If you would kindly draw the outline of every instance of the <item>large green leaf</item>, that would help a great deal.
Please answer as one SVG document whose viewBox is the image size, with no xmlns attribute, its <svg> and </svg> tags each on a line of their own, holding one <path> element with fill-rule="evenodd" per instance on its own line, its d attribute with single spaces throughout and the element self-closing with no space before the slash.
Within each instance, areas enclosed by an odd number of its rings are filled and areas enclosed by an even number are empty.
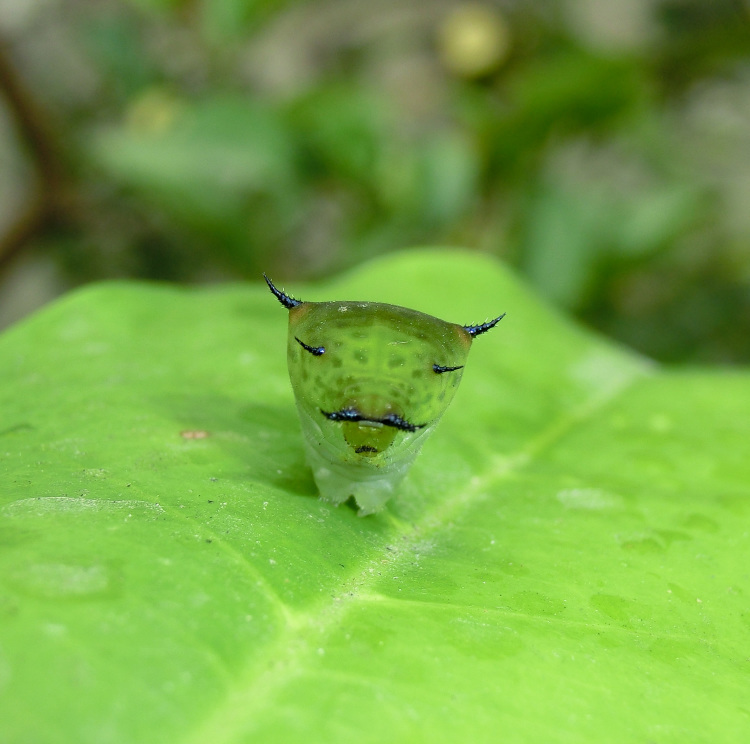
<svg viewBox="0 0 750 744">
<path fill-rule="evenodd" d="M 750 740 L 750 462 L 750 374 L 704 371 L 665 372 L 569 324 L 544 307 L 499 264 L 478 255 L 422 250 L 390 257 L 325 286 L 287 288 L 309 299 L 367 299 L 395 302 L 467 324 L 507 311 L 501 326 L 475 343 L 458 397 L 396 498 L 382 514 L 364 518 L 318 501 L 306 467 L 285 366 L 286 315 L 263 285 L 197 289 L 127 284 L 93 286 L 68 297 L 0 337 L 0 740 L 5 744 L 313 742 L 737 742 Z"/>
</svg>

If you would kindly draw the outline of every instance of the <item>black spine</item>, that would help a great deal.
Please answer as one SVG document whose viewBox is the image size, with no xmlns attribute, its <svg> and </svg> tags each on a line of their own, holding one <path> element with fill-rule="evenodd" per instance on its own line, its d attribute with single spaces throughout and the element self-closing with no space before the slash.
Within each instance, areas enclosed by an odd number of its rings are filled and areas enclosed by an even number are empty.
<svg viewBox="0 0 750 744">
<path fill-rule="evenodd" d="M 284 292 L 276 288 L 273 283 L 265 273 L 263 275 L 265 280 L 268 285 L 270 290 L 283 306 L 289 309 L 296 307 L 303 302 L 288 295 Z"/>
</svg>

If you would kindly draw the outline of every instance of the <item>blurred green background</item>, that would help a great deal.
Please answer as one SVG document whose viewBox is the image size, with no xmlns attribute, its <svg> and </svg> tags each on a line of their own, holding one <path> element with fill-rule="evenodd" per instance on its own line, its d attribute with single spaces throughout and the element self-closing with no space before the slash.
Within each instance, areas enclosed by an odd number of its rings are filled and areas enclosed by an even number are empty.
<svg viewBox="0 0 750 744">
<path fill-rule="evenodd" d="M 6 325 L 66 290 L 92 280 L 121 277 L 198 282 L 257 279 L 263 269 L 288 287 L 409 246 L 443 244 L 494 254 L 513 265 L 550 301 L 614 338 L 662 361 L 732 364 L 750 362 L 750 0 L 498 0 L 473 3 L 433 0 L 0 0 L 0 325 Z M 513 313 L 498 297 L 487 306 Z"/>
</svg>

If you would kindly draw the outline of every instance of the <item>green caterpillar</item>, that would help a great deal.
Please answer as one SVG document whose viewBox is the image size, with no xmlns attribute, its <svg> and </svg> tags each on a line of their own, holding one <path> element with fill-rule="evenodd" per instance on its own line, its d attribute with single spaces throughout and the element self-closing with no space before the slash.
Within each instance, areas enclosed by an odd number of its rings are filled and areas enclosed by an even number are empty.
<svg viewBox="0 0 750 744">
<path fill-rule="evenodd" d="M 380 510 L 408 471 L 422 445 L 448 407 L 458 387 L 472 340 L 495 326 L 505 315 L 479 325 L 460 326 L 411 309 L 375 302 L 303 302 L 283 293 L 263 274 L 272 293 L 289 312 L 287 361 L 309 463 L 322 498 L 337 505 L 354 496 L 361 516 Z"/>
</svg>

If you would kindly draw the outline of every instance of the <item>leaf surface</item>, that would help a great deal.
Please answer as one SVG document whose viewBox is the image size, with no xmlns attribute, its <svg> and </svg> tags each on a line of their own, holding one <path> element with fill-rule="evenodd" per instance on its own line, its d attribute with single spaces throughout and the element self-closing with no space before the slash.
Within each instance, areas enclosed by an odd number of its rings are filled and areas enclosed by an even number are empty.
<svg viewBox="0 0 750 744">
<path fill-rule="evenodd" d="M 750 376 L 745 372 L 665 371 L 568 323 L 549 310 L 495 261 L 471 253 L 425 250 L 399 253 L 322 286 L 286 288 L 304 299 L 378 300 L 412 307 L 455 322 L 476 323 L 507 310 L 507 319 L 474 344 L 460 391 L 396 498 L 382 514 L 365 518 L 319 501 L 306 466 L 285 365 L 286 314 L 262 285 L 191 289 L 125 283 L 97 285 L 75 293 L 0 336 L 0 741 L 10 744 L 317 742 L 627 742 L 746 741 L 750 736 L 750 457 Z"/>
</svg>

